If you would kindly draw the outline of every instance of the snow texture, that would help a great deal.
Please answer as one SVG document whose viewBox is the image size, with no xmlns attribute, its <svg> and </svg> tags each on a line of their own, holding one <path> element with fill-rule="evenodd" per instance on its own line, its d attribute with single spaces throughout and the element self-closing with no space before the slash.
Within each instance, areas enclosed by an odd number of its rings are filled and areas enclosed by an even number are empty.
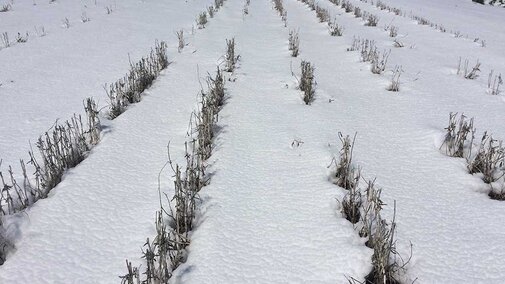
<svg viewBox="0 0 505 284">
<path fill-rule="evenodd" d="M 487 93 L 487 73 L 505 74 L 504 32 L 505 10 L 461 0 L 388 0 L 382 2 L 426 18 L 462 35 L 457 37 L 379 9 L 369 3 L 351 0 L 352 4 L 380 17 L 378 27 L 366 27 L 362 21 L 326 0 L 316 2 L 345 28 L 343 37 L 330 37 L 326 24 L 320 23 L 309 7 L 296 0 L 283 0 L 288 17 L 286 28 L 269 0 L 251 0 L 248 15 L 243 15 L 244 1 L 228 0 L 205 29 L 192 29 L 197 15 L 212 1 L 124 1 L 57 1 L 49 5 L 48 1 L 15 1 L 10 12 L 0 13 L 0 31 L 13 36 L 43 25 L 48 34 L 0 50 L 0 156 L 5 166 L 25 157 L 29 144 L 59 119 L 67 119 L 74 113 L 82 113 L 82 99 L 94 95 L 104 107 L 107 103 L 102 86 L 121 77 L 129 67 L 128 55 L 134 61 L 147 53 L 156 39 L 169 41 L 169 65 L 141 100 L 112 122 L 106 120 L 102 140 L 79 166 L 69 171 L 47 199 L 41 200 L 23 213 L 5 217 L 4 225 L 17 246 L 0 269 L 0 283 L 117 283 L 126 272 L 125 259 L 141 264 L 141 246 L 155 234 L 154 219 L 158 204 L 158 175 L 162 190 L 169 195 L 173 189 L 170 172 L 159 172 L 167 160 L 167 142 L 176 161 L 183 161 L 183 144 L 187 137 L 188 122 L 207 72 L 212 72 L 224 61 L 225 39 L 235 38 L 240 67 L 227 77 L 227 102 L 220 114 L 214 153 L 209 161 L 212 181 L 202 192 L 202 203 L 191 240 L 187 261 L 174 272 L 174 283 L 347 283 L 346 276 L 361 279 L 370 271 L 372 250 L 366 247 L 351 224 L 341 216 L 337 200 L 341 200 L 346 192 L 330 182 L 331 160 L 341 148 L 337 133 L 358 134 L 353 159 L 366 178 L 376 178 L 386 205 L 383 214 L 388 220 L 393 217 L 392 203 L 396 200 L 397 244 L 400 254 L 408 259 L 412 242 L 414 255 L 406 268 L 405 282 L 428 283 L 505 283 L 503 240 L 505 212 L 504 203 L 489 199 L 486 186 L 479 177 L 468 174 L 464 160 L 447 157 L 439 149 L 451 111 L 474 117 L 478 135 L 489 130 L 497 139 L 505 139 L 505 95 L 492 96 Z M 346 51 L 355 37 L 374 40 L 380 51 L 392 49 L 385 74 L 371 74 L 369 64 L 360 62 L 359 52 Z M 297 86 L 301 59 L 314 63 L 317 85 L 315 101 L 307 107 Z M 456 74 L 458 58 L 482 62 L 480 77 L 469 81 Z M 300 56 L 292 58 L 288 49 L 288 33 L 294 29 L 300 32 Z M 402 66 L 400 92 L 387 92 L 394 65 Z M 384 25 L 397 25 L 404 48 L 395 48 Z M 178 54 L 175 31 L 184 28 L 188 45 Z M 80 22 L 83 10 L 92 21 Z M 70 28 L 61 27 L 66 16 L 71 24 Z M 114 11 L 107 15 L 105 7 Z"/>
</svg>

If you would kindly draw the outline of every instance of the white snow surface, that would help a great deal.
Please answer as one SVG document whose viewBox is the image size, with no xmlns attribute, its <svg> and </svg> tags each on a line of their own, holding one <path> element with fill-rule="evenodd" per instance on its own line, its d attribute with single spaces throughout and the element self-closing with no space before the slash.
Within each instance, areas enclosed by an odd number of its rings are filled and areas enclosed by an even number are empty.
<svg viewBox="0 0 505 284">
<path fill-rule="evenodd" d="M 200 82 L 224 60 L 225 40 L 235 37 L 240 63 L 234 74 L 227 74 L 227 102 L 220 114 L 214 152 L 209 161 L 212 182 L 202 190 L 202 204 L 191 239 L 187 261 L 175 271 L 173 283 L 347 283 L 346 276 L 361 279 L 371 270 L 371 253 L 350 223 L 340 215 L 337 200 L 341 200 L 346 192 L 331 183 L 329 165 L 341 146 L 336 133 L 358 134 L 353 159 L 367 178 L 376 178 L 386 204 L 383 215 L 391 220 L 396 199 L 397 244 L 399 252 L 407 259 L 413 243 L 413 255 L 402 280 L 419 283 L 505 283 L 503 238 L 505 213 L 505 203 L 488 199 L 486 185 L 477 177 L 467 173 L 464 159 L 449 158 L 438 150 L 451 111 L 474 117 L 478 133 L 488 130 L 497 138 L 505 140 L 505 95 L 492 96 L 487 93 L 487 75 L 491 70 L 505 74 L 505 9 L 458 0 L 383 0 L 387 4 L 418 15 L 465 35 L 459 38 L 355 0 L 350 2 L 380 17 L 379 27 L 370 27 L 327 1 L 318 0 L 345 29 L 343 37 L 330 37 L 325 24 L 319 23 L 313 11 L 297 0 L 283 0 L 288 16 L 286 28 L 269 0 L 251 0 L 248 16 L 241 12 L 246 1 L 228 0 L 206 28 L 190 33 L 195 17 L 212 1 L 124 1 L 58 1 L 52 4 L 40 1 L 15 1 L 12 11 L 0 14 L 0 32 L 18 33 L 44 24 L 47 34 L 0 50 L 0 156 L 7 165 L 25 157 L 29 144 L 59 119 L 67 119 L 74 113 L 82 113 L 82 100 L 90 95 L 99 98 L 101 107 L 107 103 L 102 86 L 121 77 L 129 69 L 128 55 L 133 61 L 148 53 L 155 39 L 169 41 L 169 65 L 141 100 L 114 121 L 107 121 L 101 142 L 92 150 L 88 158 L 68 173 L 47 199 L 41 200 L 25 212 L 5 218 L 7 230 L 16 241 L 16 247 L 0 270 L 0 283 L 119 283 L 118 276 L 126 273 L 125 259 L 141 265 L 141 246 L 155 234 L 154 219 L 158 206 L 158 174 L 167 160 L 166 147 L 169 140 L 173 159 L 183 162 L 183 145 L 191 112 L 197 107 Z M 381 51 L 391 49 L 388 70 L 399 64 L 404 69 L 400 93 L 386 91 L 392 72 L 372 75 L 369 64 L 360 62 L 358 52 L 346 51 L 355 36 L 374 40 Z M 308 60 L 316 66 L 316 101 L 310 106 L 304 105 L 292 71 L 299 77 L 300 60 Z M 459 57 L 481 62 L 481 77 L 469 81 L 455 74 Z M 287 48 L 289 29 L 300 30 L 300 56 L 292 59 Z M 398 26 L 403 48 L 393 48 L 393 41 L 382 28 L 389 23 Z M 175 31 L 184 28 L 188 45 L 178 55 Z M 170 171 L 160 173 L 162 190 L 170 195 L 172 188 Z M 69 29 L 61 27 L 61 20 L 68 17 L 72 25 Z M 83 10 L 92 21 L 79 22 Z M 105 5 L 114 8 L 110 15 L 105 14 Z M 486 40 L 485 48 L 473 39 Z"/>
</svg>

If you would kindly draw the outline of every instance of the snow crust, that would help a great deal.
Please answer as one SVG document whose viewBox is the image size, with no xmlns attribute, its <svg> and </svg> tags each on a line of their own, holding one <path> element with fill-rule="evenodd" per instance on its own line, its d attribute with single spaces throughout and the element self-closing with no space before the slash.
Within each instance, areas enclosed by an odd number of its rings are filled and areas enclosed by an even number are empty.
<svg viewBox="0 0 505 284">
<path fill-rule="evenodd" d="M 474 118 L 479 135 L 487 129 L 498 139 L 505 139 L 504 97 L 487 95 L 487 75 L 491 70 L 505 74 L 505 33 L 505 9 L 476 5 L 468 1 L 446 0 L 407 1 L 389 0 L 383 2 L 423 16 L 465 35 L 461 39 L 355 0 L 351 3 L 380 16 L 379 27 L 365 27 L 363 22 L 326 1 L 319 1 L 344 28 L 344 37 L 332 37 L 307 6 L 295 0 L 283 0 L 289 17 L 286 29 L 268 0 L 252 0 L 248 15 L 241 14 L 245 1 L 229 0 L 205 29 L 190 33 L 195 17 L 212 1 L 127 1 L 119 1 L 108 16 L 103 9 L 111 3 L 88 1 L 46 3 L 16 2 L 12 11 L 0 14 L 0 32 L 16 33 L 44 24 L 48 34 L 0 50 L 0 141 L 0 156 L 6 164 L 13 164 L 26 153 L 29 144 L 57 120 L 82 112 L 82 99 L 91 95 L 99 98 L 102 106 L 107 104 L 102 85 L 120 78 L 133 60 L 146 54 L 156 39 L 168 41 L 171 64 L 147 92 L 144 100 L 107 125 L 101 142 L 79 166 L 69 171 L 48 199 L 41 200 L 24 213 L 8 218 L 6 224 L 16 240 L 16 249 L 0 269 L 0 283 L 115 283 L 126 272 L 125 259 L 141 264 L 140 249 L 146 238 L 155 236 L 154 214 L 158 207 L 158 174 L 163 192 L 172 191 L 170 172 L 159 173 L 167 159 L 166 146 L 169 140 L 173 158 L 182 161 L 188 121 L 196 104 L 202 78 L 222 63 L 226 40 L 235 37 L 241 60 L 231 82 L 227 82 L 228 101 L 220 115 L 216 148 L 210 162 L 212 180 L 202 193 L 203 202 L 189 249 L 188 261 L 175 272 L 174 283 L 346 283 L 346 277 L 362 278 L 371 270 L 371 251 L 339 212 L 338 203 L 346 193 L 330 182 L 330 160 L 339 153 L 338 131 L 348 134 L 358 133 L 354 160 L 368 179 L 376 177 L 387 205 L 383 214 L 390 219 L 394 199 L 397 205 L 398 251 L 407 258 L 413 243 L 413 256 L 404 279 L 421 283 L 505 283 L 503 239 L 504 204 L 487 198 L 486 185 L 477 177 L 467 173 L 464 160 L 447 157 L 438 150 L 450 112 L 460 112 Z M 374 40 L 381 51 L 392 49 L 386 74 L 373 75 L 368 64 L 359 61 L 359 53 L 346 51 L 355 36 Z M 299 77 L 300 60 L 308 60 L 316 66 L 317 98 L 311 106 L 304 105 L 292 71 Z M 468 81 L 455 74 L 459 57 L 482 62 L 480 78 Z M 297 59 L 289 56 L 287 39 L 290 28 L 300 31 L 300 54 Z M 387 92 L 393 66 L 403 66 L 400 93 Z M 406 47 L 396 49 L 383 26 L 398 25 L 400 39 Z M 184 28 L 189 45 L 178 55 L 175 31 Z M 86 24 L 78 22 L 83 10 L 92 20 Z M 61 27 L 61 20 L 67 16 L 73 25 L 68 29 Z M 473 39 L 486 40 L 485 48 Z"/>
</svg>

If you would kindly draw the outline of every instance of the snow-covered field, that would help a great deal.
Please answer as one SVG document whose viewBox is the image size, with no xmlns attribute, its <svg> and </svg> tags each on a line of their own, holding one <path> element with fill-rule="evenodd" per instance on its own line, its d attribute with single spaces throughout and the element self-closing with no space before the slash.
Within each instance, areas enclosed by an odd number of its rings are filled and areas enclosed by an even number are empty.
<svg viewBox="0 0 505 284">
<path fill-rule="evenodd" d="M 27 150 L 58 120 L 67 120 L 75 113 L 84 115 L 83 100 L 93 96 L 98 102 L 103 127 L 100 141 L 83 162 L 66 172 L 63 179 L 48 195 L 24 211 L 2 217 L 6 237 L 14 244 L 0 270 L 0 283 L 116 283 L 127 273 L 125 259 L 146 268 L 141 249 L 147 238 L 155 238 L 155 212 L 160 209 L 159 188 L 170 197 L 174 193 L 173 175 L 166 165 L 168 142 L 174 162 L 184 162 L 184 142 L 188 140 L 188 122 L 199 105 L 199 94 L 206 85 L 205 78 L 225 63 L 226 39 L 235 38 L 239 65 L 233 73 L 225 73 L 227 100 L 219 115 L 212 157 L 207 160 L 210 182 L 202 191 L 186 260 L 173 272 L 173 283 L 346 283 L 352 277 L 361 282 L 371 270 L 373 250 L 367 247 L 355 227 L 342 215 L 340 202 L 348 191 L 332 183 L 341 145 L 338 134 L 357 135 L 353 153 L 353 166 L 360 167 L 363 180 L 376 180 L 376 188 L 382 188 L 382 217 L 391 224 L 394 216 L 396 248 L 406 263 L 398 278 L 403 283 L 505 283 L 505 251 L 503 247 L 505 203 L 489 198 L 490 185 L 483 182 L 480 174 L 468 174 L 466 159 L 447 156 L 441 148 L 451 111 L 475 118 L 476 144 L 486 130 L 497 140 L 505 139 L 505 92 L 494 95 L 488 87 L 488 74 L 505 74 L 505 9 L 464 0 L 384 0 L 379 3 L 402 10 L 400 15 L 377 8 L 377 1 L 348 0 L 353 6 L 379 17 L 378 26 L 366 26 L 364 20 L 342 9 L 339 1 L 318 0 L 314 4 L 329 12 L 330 20 L 343 27 L 343 36 L 330 36 L 326 22 L 320 22 L 308 5 L 296 0 L 282 0 L 287 20 L 283 23 L 271 0 L 227 0 L 203 29 L 197 28 L 195 18 L 215 2 L 208 0 L 166 1 L 155 0 L 91 1 L 13 1 L 8 11 L 0 13 L 0 170 L 8 185 L 8 164 L 20 176 L 19 159 L 29 160 Z M 122 77 L 136 60 L 148 54 L 156 39 L 167 42 L 169 65 L 144 94 L 143 99 L 114 120 L 107 120 L 108 98 L 103 86 Z M 359 51 L 348 51 L 357 38 L 373 40 L 379 53 L 390 53 L 384 73 L 372 74 L 370 62 L 362 62 Z M 304 104 L 298 84 L 302 59 L 315 65 L 316 99 L 309 105 Z M 293 58 L 288 49 L 289 31 L 298 31 L 300 54 Z M 467 60 L 470 70 L 479 62 L 478 78 L 466 80 L 457 67 Z M 388 91 L 395 67 L 402 69 L 399 92 Z M 176 31 L 184 30 L 186 45 L 179 54 Z M 15 42 L 18 31 L 27 42 Z M 392 25 L 398 29 L 395 37 L 389 36 Z M 420 17 L 432 24 L 419 25 Z M 5 43 L 4 32 L 8 34 L 10 46 Z M 492 185 L 500 187 L 503 177 Z"/>
</svg>

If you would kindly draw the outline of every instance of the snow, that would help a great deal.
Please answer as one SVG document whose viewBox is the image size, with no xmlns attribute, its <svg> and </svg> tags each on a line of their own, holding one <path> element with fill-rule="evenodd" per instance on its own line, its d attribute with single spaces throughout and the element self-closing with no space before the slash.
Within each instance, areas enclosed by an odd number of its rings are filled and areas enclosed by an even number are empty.
<svg viewBox="0 0 505 284">
<path fill-rule="evenodd" d="M 66 1 L 57 1 L 52 4 L 45 1 L 32 5 L 32 1 L 16 1 L 11 11 L 0 14 L 0 32 L 8 31 L 10 40 L 14 41 L 15 35 L 18 31 L 24 34 L 27 30 L 31 35 L 26 43 L 18 43 L 0 50 L 2 66 L 0 70 L 1 121 L 16 121 L 17 123 L 2 123 L 0 130 L 2 137 L 0 141 L 0 151 L 4 164 L 18 164 L 19 157 L 25 157 L 29 146 L 28 141 L 33 142 L 57 120 L 70 118 L 73 113 L 83 113 L 83 100 L 93 95 L 99 102 L 99 108 L 109 103 L 103 86 L 108 83 L 112 83 L 125 75 L 129 67 L 129 58 L 133 62 L 148 54 L 156 39 L 169 42 L 170 55 L 175 54 L 177 45 L 175 32 L 184 28 L 189 35 L 197 14 L 212 1 L 195 1 L 179 3 L 175 10 L 172 3 L 160 1 L 149 2 L 126 0 L 128 1 L 97 1 L 97 6 L 91 1 L 77 1 L 73 3 Z M 36 37 L 33 27 L 44 25 L 47 35 L 42 37 Z M 86 12 L 91 21 L 84 23 L 80 22 L 81 10 Z M 71 24 L 69 29 L 63 28 L 61 22 L 66 16 Z M 112 14 L 106 14 L 105 6 L 114 6 Z"/>
<path fill-rule="evenodd" d="M 488 129 L 498 139 L 505 139 L 503 94 L 494 97 L 487 93 L 487 73 L 505 73 L 504 35 L 505 9 L 462 1 L 382 1 L 462 33 L 461 39 L 415 23 L 412 19 L 379 10 L 370 4 L 352 0 L 352 4 L 379 16 L 379 27 L 368 27 L 328 1 L 317 1 L 345 28 L 343 37 L 330 37 L 325 23 L 319 23 L 313 11 L 297 0 L 283 0 L 288 17 L 286 28 L 269 0 L 251 0 L 248 16 L 241 12 L 246 1 L 228 0 L 205 29 L 190 31 L 196 17 L 211 1 L 166 2 L 129 0 L 116 3 L 86 1 L 45 3 L 15 1 L 12 11 L 0 14 L 0 31 L 8 31 L 10 35 L 44 25 L 48 34 L 0 50 L 0 121 L 0 156 L 5 166 L 25 157 L 29 141 L 34 141 L 57 120 L 82 112 L 82 100 L 91 95 L 99 99 L 101 107 L 108 104 L 102 86 L 121 77 L 129 69 L 128 55 L 133 60 L 147 54 L 155 39 L 168 41 L 170 64 L 140 102 L 113 121 L 106 121 L 102 140 L 82 163 L 69 171 L 47 199 L 41 200 L 23 213 L 5 218 L 7 229 L 14 236 L 16 248 L 0 268 L 0 283 L 115 283 L 126 272 L 125 259 L 141 265 L 141 246 L 155 234 L 154 218 L 158 205 L 158 174 L 163 192 L 172 192 L 171 172 L 159 172 L 167 160 L 166 147 L 169 140 L 173 159 L 182 161 L 189 118 L 197 103 L 203 77 L 223 61 L 226 40 L 235 37 L 240 64 L 226 85 L 228 100 L 220 114 L 214 153 L 209 161 L 212 180 L 202 191 L 203 202 L 192 237 L 187 261 L 174 272 L 175 283 L 346 283 L 346 276 L 361 279 L 371 270 L 371 251 L 350 224 L 340 215 L 338 202 L 346 192 L 330 182 L 331 160 L 341 148 L 337 133 L 358 134 L 353 158 L 367 179 L 377 178 L 385 205 L 383 216 L 391 220 L 396 199 L 397 245 L 402 256 L 408 257 L 413 243 L 413 256 L 406 268 L 405 282 L 428 283 L 505 283 L 503 237 L 504 204 L 488 199 L 486 185 L 477 177 L 467 173 L 464 160 L 447 157 L 438 149 L 451 111 L 474 117 L 479 136 Z M 360 62 L 358 52 L 346 51 L 354 36 L 374 40 L 380 50 L 391 50 L 387 71 L 381 75 L 371 74 L 369 64 Z M 298 78 L 301 59 L 315 64 L 316 100 L 310 107 L 303 103 L 293 71 Z M 456 74 L 459 57 L 482 63 L 480 77 L 469 81 Z M 289 30 L 296 29 L 300 36 L 300 56 L 290 57 L 287 41 Z M 387 91 L 395 64 L 403 68 L 399 93 Z M 404 48 L 395 48 L 383 25 L 397 25 Z M 178 55 L 175 31 L 184 28 L 188 45 Z M 60 26 L 66 16 L 73 23 L 69 30 Z M 78 22 L 83 10 L 92 21 L 86 23 Z M 107 5 L 115 6 L 110 16 L 104 12 Z M 473 39 L 486 40 L 485 48 Z"/>
<path fill-rule="evenodd" d="M 193 235 L 188 261 L 180 269 L 180 281 L 184 283 L 209 283 L 273 282 L 300 283 L 306 281 L 314 283 L 346 282 L 345 276 L 366 274 L 371 267 L 367 262 L 371 253 L 356 236 L 350 224 L 336 217 L 335 198 L 338 191 L 327 179 L 327 165 L 330 154 L 325 140 L 319 140 L 313 131 L 314 110 L 302 104 L 299 92 L 285 88 L 294 81 L 289 72 L 290 57 L 285 49 L 287 33 L 279 19 L 271 10 L 270 5 L 260 2 L 251 2 L 250 16 L 242 23 L 231 24 L 238 27 L 234 32 L 241 58 L 240 66 L 236 74 L 237 80 L 228 87 L 229 101 L 220 114 L 222 133 L 216 142 L 218 148 L 211 162 L 215 173 L 209 186 L 205 188 L 205 198 L 204 219 Z M 234 6 L 230 3 L 229 8 L 240 21 L 240 2 Z M 298 148 L 292 148 L 291 144 L 298 136 L 304 143 Z M 247 36 L 253 32 L 263 36 L 259 38 Z M 261 111 L 257 106 L 261 101 Z"/>
</svg>

